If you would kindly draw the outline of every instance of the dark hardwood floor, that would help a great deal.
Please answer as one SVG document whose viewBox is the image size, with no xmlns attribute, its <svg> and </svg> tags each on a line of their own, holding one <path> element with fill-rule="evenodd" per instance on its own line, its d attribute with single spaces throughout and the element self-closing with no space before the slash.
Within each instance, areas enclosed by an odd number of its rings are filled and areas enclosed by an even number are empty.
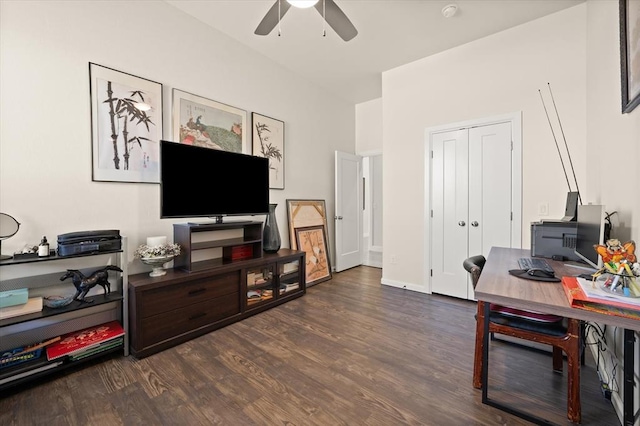
<svg viewBox="0 0 640 426">
<path fill-rule="evenodd" d="M 311 287 L 303 297 L 142 360 L 118 355 L 31 385 L 9 389 L 0 398 L 0 424 L 5 425 L 160 425 L 406 425 L 524 425 L 530 423 L 481 403 L 481 392 L 471 387 L 475 328 L 475 302 L 418 293 L 380 285 L 381 269 L 360 267 L 336 274 L 333 279 Z M 490 398 L 504 400 L 563 425 L 570 424 L 566 419 L 566 375 L 553 374 L 550 355 L 499 342 L 491 342 Z M 584 425 L 620 425 L 611 404 L 603 398 L 590 353 L 582 370 L 582 416 Z"/>
</svg>

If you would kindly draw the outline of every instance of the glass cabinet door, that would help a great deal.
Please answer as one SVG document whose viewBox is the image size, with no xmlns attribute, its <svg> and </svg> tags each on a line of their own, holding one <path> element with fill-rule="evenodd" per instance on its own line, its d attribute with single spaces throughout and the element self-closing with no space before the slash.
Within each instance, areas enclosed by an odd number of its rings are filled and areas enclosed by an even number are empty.
<svg viewBox="0 0 640 426">
<path fill-rule="evenodd" d="M 264 302 L 272 300 L 274 296 L 275 278 L 274 273 L 275 265 L 268 265 L 248 269 L 246 273 L 247 291 L 246 300 L 248 308 L 251 308 Z"/>
<path fill-rule="evenodd" d="M 279 284 L 279 296 L 284 296 L 290 293 L 300 290 L 300 260 L 295 260 L 293 261 L 280 263 L 278 264 Z"/>
</svg>

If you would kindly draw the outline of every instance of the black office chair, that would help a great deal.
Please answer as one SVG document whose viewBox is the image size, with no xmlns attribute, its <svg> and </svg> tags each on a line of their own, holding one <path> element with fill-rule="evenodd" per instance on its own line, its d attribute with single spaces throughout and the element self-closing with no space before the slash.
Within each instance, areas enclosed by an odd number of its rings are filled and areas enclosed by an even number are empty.
<svg viewBox="0 0 640 426">
<path fill-rule="evenodd" d="M 537 312 L 517 309 L 491 304 L 490 308 L 489 333 L 508 336 L 553 346 L 553 371 L 562 372 L 563 368 L 562 350 L 567 355 L 568 377 L 567 416 L 569 420 L 575 423 L 581 422 L 580 386 L 580 321 Z M 480 389 L 487 384 L 482 382 L 484 327 L 484 312 L 485 302 L 478 300 L 477 311 L 477 322 L 474 361 L 473 384 L 474 388 Z M 463 262 L 463 266 L 471 276 L 473 288 L 476 287 L 486 260 L 483 255 L 471 256 Z"/>
</svg>

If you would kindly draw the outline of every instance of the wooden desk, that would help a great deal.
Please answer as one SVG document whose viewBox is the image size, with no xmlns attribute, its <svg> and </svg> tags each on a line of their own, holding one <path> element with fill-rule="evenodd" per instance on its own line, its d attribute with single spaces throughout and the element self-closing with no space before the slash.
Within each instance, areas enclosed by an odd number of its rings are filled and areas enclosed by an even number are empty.
<svg viewBox="0 0 640 426">
<path fill-rule="evenodd" d="M 565 294 L 561 283 L 542 282 L 522 279 L 508 274 L 509 269 L 518 269 L 518 258 L 531 256 L 529 250 L 492 247 L 475 290 L 475 298 L 485 302 L 485 318 L 489 318 L 489 305 L 493 303 L 523 309 L 539 311 L 566 317 L 607 324 L 613 326 L 624 328 L 624 387 L 623 391 L 624 411 L 624 426 L 634 426 L 634 376 L 634 331 L 640 331 L 640 321 L 631 319 L 607 315 L 571 307 Z M 546 259 L 556 272 L 556 276 L 574 276 L 584 272 L 584 270 L 567 265 L 562 262 Z M 488 323 L 485 323 L 483 363 L 483 383 L 487 382 L 489 342 Z M 518 412 L 488 398 L 486 386 L 483 386 L 483 403 L 505 410 L 517 415 L 526 414 Z"/>
</svg>

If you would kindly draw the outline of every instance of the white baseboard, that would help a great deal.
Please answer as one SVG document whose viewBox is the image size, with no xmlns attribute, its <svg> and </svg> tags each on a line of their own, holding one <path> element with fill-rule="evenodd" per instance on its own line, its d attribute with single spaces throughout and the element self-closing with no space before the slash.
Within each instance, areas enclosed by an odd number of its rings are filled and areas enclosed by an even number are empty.
<svg viewBox="0 0 640 426">
<path fill-rule="evenodd" d="M 398 281 L 390 280 L 383 278 L 381 280 L 381 284 L 393 287 L 404 289 L 421 293 L 430 294 L 424 286 L 419 286 L 411 283 L 407 283 Z"/>
<path fill-rule="evenodd" d="M 366 267 L 367 266 L 378 268 L 382 268 L 382 263 L 383 262 L 370 259 L 366 259 L 363 263 Z"/>
</svg>

